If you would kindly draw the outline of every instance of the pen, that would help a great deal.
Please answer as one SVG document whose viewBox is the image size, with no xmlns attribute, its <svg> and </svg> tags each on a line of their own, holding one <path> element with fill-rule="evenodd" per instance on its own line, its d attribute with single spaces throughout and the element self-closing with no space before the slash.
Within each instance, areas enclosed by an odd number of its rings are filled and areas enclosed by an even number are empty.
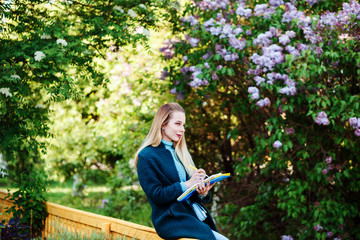
<svg viewBox="0 0 360 240">
<path fill-rule="evenodd" d="M 191 165 L 189 165 L 189 167 L 196 171 L 197 169 L 197 168 Z"/>
<path fill-rule="evenodd" d="M 189 167 L 196 171 L 199 170 L 197 168 L 191 165 L 189 165 Z M 204 176 L 208 177 L 210 176 L 206 175 Z"/>
</svg>

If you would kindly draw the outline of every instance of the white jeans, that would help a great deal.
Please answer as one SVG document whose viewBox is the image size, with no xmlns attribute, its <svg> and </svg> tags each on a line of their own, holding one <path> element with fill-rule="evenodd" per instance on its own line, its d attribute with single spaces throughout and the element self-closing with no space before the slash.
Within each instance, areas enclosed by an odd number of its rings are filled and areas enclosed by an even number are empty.
<svg viewBox="0 0 360 240">
<path fill-rule="evenodd" d="M 215 234 L 216 240 L 230 240 L 221 234 L 215 231 L 213 231 L 214 236 Z"/>
</svg>

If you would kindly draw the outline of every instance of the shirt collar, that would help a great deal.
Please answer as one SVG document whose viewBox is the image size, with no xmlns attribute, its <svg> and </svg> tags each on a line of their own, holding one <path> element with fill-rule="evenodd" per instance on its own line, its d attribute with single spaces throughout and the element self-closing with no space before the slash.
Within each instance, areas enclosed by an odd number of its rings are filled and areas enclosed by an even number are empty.
<svg viewBox="0 0 360 240">
<path fill-rule="evenodd" d="M 164 143 L 165 146 L 169 146 L 172 147 L 173 146 L 173 142 L 170 142 L 162 139 L 161 142 Z"/>
</svg>

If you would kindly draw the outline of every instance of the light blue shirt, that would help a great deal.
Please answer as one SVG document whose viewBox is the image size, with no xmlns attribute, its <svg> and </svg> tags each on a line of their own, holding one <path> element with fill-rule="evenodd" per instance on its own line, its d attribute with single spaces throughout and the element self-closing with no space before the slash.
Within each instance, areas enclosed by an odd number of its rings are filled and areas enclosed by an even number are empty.
<svg viewBox="0 0 360 240">
<path fill-rule="evenodd" d="M 174 161 L 179 177 L 181 182 L 180 183 L 183 191 L 184 193 L 187 189 L 186 184 L 185 186 L 186 176 L 186 172 L 184 167 L 180 161 L 177 157 L 175 153 L 175 149 L 173 147 L 173 142 L 165 141 L 166 140 L 161 140 L 164 144 L 166 149 L 170 151 Z M 206 219 L 206 212 L 200 204 L 196 203 L 192 203 L 193 208 L 196 214 L 200 221 L 202 221 Z"/>
</svg>

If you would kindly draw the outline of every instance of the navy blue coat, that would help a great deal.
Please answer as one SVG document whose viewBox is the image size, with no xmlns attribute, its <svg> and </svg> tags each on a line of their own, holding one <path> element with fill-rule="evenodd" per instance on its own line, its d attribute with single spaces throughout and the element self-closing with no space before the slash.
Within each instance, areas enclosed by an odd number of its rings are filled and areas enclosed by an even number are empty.
<svg viewBox="0 0 360 240">
<path fill-rule="evenodd" d="M 141 151 L 138 156 L 137 171 L 140 184 L 145 193 L 152 208 L 152 213 L 151 218 L 156 231 L 159 236 L 165 239 L 190 238 L 196 238 L 202 240 L 217 240 L 211 230 L 217 231 L 215 224 L 208 210 L 202 205 L 207 212 L 207 219 L 202 223 L 197 217 L 191 205 L 187 202 L 178 202 L 176 198 L 183 193 L 180 183 L 180 179 L 173 159 L 170 151 L 166 149 L 164 144 L 160 143 L 157 147 L 148 146 Z M 189 201 L 201 203 L 210 201 L 210 194 L 203 199 L 198 198 L 198 194 L 194 194 Z"/>
</svg>

